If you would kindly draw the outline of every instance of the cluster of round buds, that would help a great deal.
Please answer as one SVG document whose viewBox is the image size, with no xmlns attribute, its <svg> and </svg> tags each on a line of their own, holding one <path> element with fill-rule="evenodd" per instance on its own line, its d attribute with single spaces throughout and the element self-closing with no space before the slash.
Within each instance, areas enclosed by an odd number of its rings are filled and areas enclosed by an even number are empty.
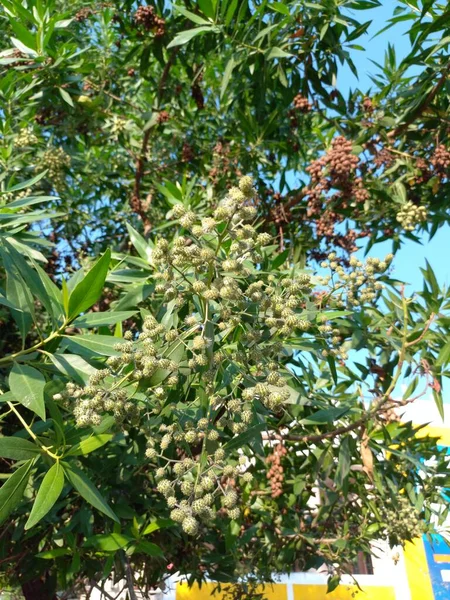
<svg viewBox="0 0 450 600">
<path fill-rule="evenodd" d="M 0 196 L 0 200 L 3 205 L 3 202 L 10 202 L 14 200 L 18 200 L 29 197 L 32 193 L 32 192 L 31 188 L 27 188 L 17 193 L 18 194 L 11 192 L 3 194 Z"/>
<path fill-rule="evenodd" d="M 284 293 L 277 293 L 277 289 L 270 285 L 265 288 L 265 295 L 259 299 L 261 309 L 266 312 L 265 324 L 271 329 L 284 336 L 288 336 L 293 335 L 296 330 L 306 331 L 311 327 L 311 323 L 295 310 L 301 307 L 302 301 L 300 293 L 311 288 L 311 277 L 307 274 L 301 274 L 297 277 L 284 279 L 280 282 Z"/>
<path fill-rule="evenodd" d="M 267 473 L 267 479 L 269 480 L 271 487 L 271 494 L 272 498 L 278 498 L 283 492 L 284 470 L 281 463 L 283 457 L 287 454 L 287 450 L 282 440 L 273 446 L 272 453 L 267 456 L 266 461 L 267 464 L 271 465 Z"/>
<path fill-rule="evenodd" d="M 124 388 L 114 389 L 113 385 L 110 389 L 104 385 L 104 380 L 111 374 L 109 368 L 98 371 L 91 376 L 88 385 L 82 387 L 69 382 L 64 391 L 53 396 L 55 401 L 61 401 L 66 405 L 74 402 L 73 414 L 78 427 L 96 426 L 100 424 L 105 413 L 112 413 L 118 426 L 128 422 L 132 425 L 138 425 L 140 413 L 138 405 L 129 399 L 127 392 Z"/>
<path fill-rule="evenodd" d="M 176 522 L 181 524 L 184 531 L 190 535 L 196 535 L 202 522 L 208 523 L 213 519 L 220 504 L 221 513 L 226 514 L 232 519 L 237 519 L 241 513 L 237 505 L 239 497 L 234 484 L 236 478 L 240 476 L 242 483 L 249 483 L 252 478 L 251 473 L 239 471 L 245 460 L 243 456 L 237 466 L 227 463 L 225 450 L 219 446 L 213 453 L 207 456 L 206 465 L 201 466 L 198 460 L 187 456 L 179 460 L 169 460 L 165 467 L 156 468 L 157 489 L 164 497 L 171 512 L 170 516 Z M 162 425 L 160 429 L 162 436 L 158 443 L 153 436 L 148 442 L 146 456 L 150 459 L 164 458 L 162 453 L 171 445 L 183 442 L 189 446 L 197 446 L 204 438 L 216 442 L 217 436 L 210 435 L 214 432 L 209 419 L 202 418 L 195 424 L 189 421 L 182 426 L 178 423 L 170 425 Z M 155 448 L 159 444 L 159 451 Z"/>
<path fill-rule="evenodd" d="M 450 152 L 444 145 L 440 144 L 436 148 L 430 160 L 430 161 L 433 166 L 435 174 L 439 176 L 442 179 L 449 176 L 450 164 Z"/>
<path fill-rule="evenodd" d="M 64 186 L 65 180 L 64 169 L 68 168 L 71 163 L 71 158 L 61 147 L 55 148 L 52 147 L 45 151 L 42 156 L 39 168 L 48 170 L 47 177 L 53 183 L 56 188 Z"/>
<path fill-rule="evenodd" d="M 252 178 L 248 176 L 244 176 L 239 181 L 238 187 L 232 187 L 229 191 L 226 197 L 215 210 L 214 217 L 217 221 L 230 221 L 234 224 L 253 220 L 256 216 L 257 210 L 253 203 L 255 195 Z"/>
<path fill-rule="evenodd" d="M 303 113 L 307 113 L 311 111 L 312 107 L 312 105 L 307 98 L 301 95 L 302 94 L 297 94 L 294 98 L 293 102 L 294 106 L 295 109 Z"/>
<path fill-rule="evenodd" d="M 168 372 L 171 376 L 166 380 L 169 386 L 176 385 L 178 381 L 178 364 L 170 359 L 160 355 L 158 349 L 154 343 L 165 330 L 164 326 L 156 322 L 155 318 L 150 316 L 145 318 L 143 326 L 143 330 L 140 334 L 137 342 L 128 341 L 124 343 L 120 343 L 114 346 L 115 351 L 120 352 L 120 355 L 108 358 L 107 363 L 112 371 L 117 372 L 124 367 L 133 366 L 133 370 L 129 372 L 132 379 L 138 381 L 144 378 L 151 377 L 158 369 L 162 369 Z M 148 394 L 161 401 L 165 399 L 166 395 L 160 388 L 153 388 L 148 390 Z"/>
<path fill-rule="evenodd" d="M 160 37 L 164 35 L 165 31 L 165 20 L 161 17 L 160 17 L 155 13 L 155 9 L 151 6 L 140 6 L 136 11 L 134 15 L 134 20 L 136 24 L 142 26 L 145 30 L 149 31 L 153 29 L 155 30 L 155 37 Z"/>
<path fill-rule="evenodd" d="M 276 410 L 289 399 L 290 395 L 289 391 L 286 388 L 286 384 L 284 380 L 281 376 L 271 377 L 269 373 L 268 380 L 274 383 L 258 383 L 253 387 L 245 388 L 242 393 L 243 400 L 247 402 L 252 402 L 256 400 L 260 401 L 270 410 Z"/>
<path fill-rule="evenodd" d="M 402 207 L 400 211 L 396 214 L 396 219 L 400 224 L 405 231 L 413 231 L 419 223 L 426 221 L 427 217 L 427 211 L 425 207 L 421 206 L 417 206 L 412 202 L 408 200 Z"/>
<path fill-rule="evenodd" d="M 378 281 L 376 276 L 385 273 L 393 259 L 393 254 L 388 254 L 383 261 L 382 259 L 369 257 L 364 263 L 354 256 L 351 257 L 349 263 L 349 269 L 345 269 L 342 260 L 337 257 L 336 253 L 332 253 L 328 256 L 328 260 L 321 263 L 322 268 L 331 268 L 333 276 L 338 275 L 344 290 L 337 295 L 337 303 L 338 307 L 344 307 L 347 305 L 351 307 L 359 306 L 361 303 L 373 301 L 384 287 L 382 283 Z"/>
<path fill-rule="evenodd" d="M 16 147 L 19 148 L 29 147 L 34 145 L 38 143 L 38 138 L 33 132 L 31 128 L 26 128 L 21 130 L 21 131 L 16 137 L 14 142 Z"/>
<path fill-rule="evenodd" d="M 336 327 L 334 327 L 327 323 L 325 323 L 318 326 L 318 331 L 322 334 L 329 344 L 329 348 L 322 351 L 322 356 L 325 357 L 330 356 L 328 355 L 339 357 L 343 360 L 347 360 L 348 356 L 345 346 L 343 344 L 343 339 L 341 331 Z"/>
<path fill-rule="evenodd" d="M 380 510 L 384 523 L 386 535 L 389 539 L 392 545 L 403 545 L 405 541 L 410 541 L 416 538 L 421 537 L 424 532 L 424 524 L 417 513 L 412 507 L 407 497 L 400 495 L 396 498 L 395 506 L 389 498 Z"/>
</svg>

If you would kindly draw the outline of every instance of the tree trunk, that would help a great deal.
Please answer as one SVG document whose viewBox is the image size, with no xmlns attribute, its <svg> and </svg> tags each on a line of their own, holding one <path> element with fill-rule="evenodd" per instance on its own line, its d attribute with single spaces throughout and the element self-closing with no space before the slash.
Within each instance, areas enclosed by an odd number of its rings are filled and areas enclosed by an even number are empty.
<svg viewBox="0 0 450 600">
<path fill-rule="evenodd" d="M 22 585 L 22 592 L 26 600 L 58 600 L 55 588 L 55 579 L 51 576 L 46 578 L 39 578 L 28 581 Z"/>
</svg>

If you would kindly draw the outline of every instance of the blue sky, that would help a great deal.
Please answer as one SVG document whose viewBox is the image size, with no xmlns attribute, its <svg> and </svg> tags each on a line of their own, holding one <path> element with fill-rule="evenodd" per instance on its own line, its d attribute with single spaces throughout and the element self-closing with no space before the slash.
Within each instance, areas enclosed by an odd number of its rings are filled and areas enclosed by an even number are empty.
<svg viewBox="0 0 450 600">
<path fill-rule="evenodd" d="M 359 80 L 355 77 L 348 67 L 343 66 L 339 72 L 337 85 L 345 96 L 350 88 L 354 89 L 357 87 L 363 91 L 368 91 L 371 86 L 370 73 L 375 73 L 377 68 L 370 60 L 383 64 L 385 51 L 389 42 L 394 45 L 398 61 L 406 55 L 410 47 L 408 35 L 408 22 L 401 22 L 379 36 L 374 37 L 377 32 L 385 26 L 389 18 L 392 17 L 394 8 L 397 3 L 390 0 L 384 0 L 381 7 L 364 12 L 372 22 L 367 34 L 357 43 L 365 47 L 365 51 L 353 51 L 353 58 L 358 72 Z M 397 255 L 394 262 L 395 276 L 410 284 L 409 291 L 418 290 L 422 288 L 422 276 L 419 268 L 425 266 L 425 258 L 430 263 L 441 285 L 450 285 L 450 263 L 448 256 L 450 249 L 450 227 L 446 225 L 440 229 L 432 240 L 422 239 L 422 245 L 407 241 Z M 369 254 L 381 256 L 391 251 L 391 245 L 388 241 L 374 247 Z M 355 18 L 360 18 L 361 11 L 354 11 Z"/>
<path fill-rule="evenodd" d="M 389 42 L 393 43 L 398 61 L 407 54 L 410 47 L 408 35 L 408 21 L 399 23 L 379 36 L 374 37 L 377 32 L 385 26 L 388 20 L 392 15 L 396 4 L 390 0 L 384 0 L 382 6 L 367 12 L 367 19 L 373 20 L 367 34 L 362 40 L 358 40 L 358 44 L 365 47 L 365 51 L 358 52 L 354 50 L 353 55 L 358 74 L 358 80 L 347 66 L 342 67 L 338 75 L 337 85 L 345 97 L 350 89 L 358 88 L 362 91 L 368 91 L 373 84 L 370 78 L 370 73 L 375 73 L 377 68 L 372 61 L 382 64 L 384 60 L 384 54 Z M 450 286 L 450 261 L 448 257 L 450 252 L 450 227 L 445 224 L 430 241 L 425 235 L 421 244 L 406 241 L 396 256 L 393 263 L 393 276 L 409 284 L 406 290 L 410 296 L 413 292 L 422 290 L 422 275 L 420 268 L 425 266 L 426 259 L 430 264 L 441 286 Z M 391 251 L 391 242 L 384 242 L 373 247 L 369 255 L 382 257 Z M 448 384 L 445 390 L 444 401 L 450 405 L 450 392 Z M 360 18 L 361 12 L 355 11 L 355 18 Z"/>
</svg>

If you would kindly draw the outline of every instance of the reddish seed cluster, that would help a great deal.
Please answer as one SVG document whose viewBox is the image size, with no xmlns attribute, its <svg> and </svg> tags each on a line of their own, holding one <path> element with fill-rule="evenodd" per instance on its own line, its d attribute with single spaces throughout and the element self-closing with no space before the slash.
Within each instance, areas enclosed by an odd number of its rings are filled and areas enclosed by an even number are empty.
<svg viewBox="0 0 450 600">
<path fill-rule="evenodd" d="M 444 145 L 440 144 L 436 148 L 430 160 L 431 163 L 434 169 L 435 174 L 439 176 L 442 179 L 448 177 L 449 173 L 450 165 L 450 151 L 448 151 Z"/>
<path fill-rule="evenodd" d="M 154 8 L 151 6 L 140 6 L 136 11 L 134 15 L 134 20 L 137 25 L 143 27 L 146 31 L 155 30 L 155 37 L 160 37 L 164 35 L 165 31 L 165 20 L 161 17 L 156 14 Z"/>
<path fill-rule="evenodd" d="M 93 9 L 86 7 L 81 9 L 77 12 L 75 16 L 75 20 L 79 22 L 82 22 L 89 18 L 93 13 Z"/>
<path fill-rule="evenodd" d="M 307 98 L 301 95 L 302 94 L 297 94 L 294 98 L 293 102 L 294 106 L 295 109 L 303 113 L 307 113 L 311 111 L 312 107 L 312 105 Z"/>
<path fill-rule="evenodd" d="M 230 151 L 230 147 L 228 144 L 224 144 L 222 141 L 218 141 L 213 149 L 213 166 L 209 173 L 209 175 L 213 183 L 216 183 L 218 178 L 222 176 L 228 172 L 231 168 Z"/>
<path fill-rule="evenodd" d="M 356 250 L 355 241 L 359 236 L 355 231 L 351 230 L 344 235 L 335 235 L 335 228 L 337 224 L 342 222 L 346 219 L 342 212 L 352 206 L 353 214 L 358 212 L 358 206 L 362 205 L 369 199 L 369 193 L 365 188 L 362 178 L 356 175 L 359 158 L 352 153 L 352 143 L 340 135 L 333 140 L 330 150 L 323 156 L 313 162 L 306 169 L 311 178 L 311 184 L 303 190 L 304 194 L 308 199 L 306 217 L 315 221 L 317 236 L 326 239 L 328 243 L 332 242 L 346 250 L 352 252 Z"/>
<path fill-rule="evenodd" d="M 280 442 L 274 446 L 272 453 L 266 457 L 266 462 L 271 465 L 271 466 L 267 473 L 267 478 L 270 482 L 271 486 L 271 494 L 272 498 L 276 498 L 283 494 L 282 486 L 284 479 L 284 470 L 281 464 L 282 458 L 287 454 L 287 450 L 281 439 Z"/>
<path fill-rule="evenodd" d="M 333 179 L 338 183 L 343 180 L 346 181 L 353 173 L 358 165 L 359 161 L 358 157 L 352 154 L 352 142 L 339 135 L 338 137 L 333 140 L 331 149 L 325 157 L 325 163 L 329 165 L 330 172 Z"/>
<path fill-rule="evenodd" d="M 184 142 L 182 150 L 182 161 L 185 162 L 189 162 L 193 160 L 195 156 L 195 155 L 194 151 L 192 147 L 188 142 Z"/>
<path fill-rule="evenodd" d="M 362 109 L 365 114 L 370 115 L 374 112 L 375 108 L 375 107 L 372 101 L 369 97 L 365 97 L 361 105 Z"/>
<path fill-rule="evenodd" d="M 433 174 L 430 169 L 429 165 L 425 159 L 421 158 L 417 158 L 415 162 L 415 166 L 421 173 L 414 177 L 414 182 L 417 186 L 430 180 Z"/>
<path fill-rule="evenodd" d="M 200 86 L 197 79 L 192 85 L 191 88 L 191 94 L 197 106 L 198 110 L 202 110 L 203 109 L 205 104 L 204 100 L 204 96 Z"/>
<path fill-rule="evenodd" d="M 312 104 L 308 100 L 308 99 L 300 94 L 298 94 L 294 97 L 293 102 L 294 108 L 291 109 L 288 114 L 290 122 L 291 128 L 296 128 L 298 125 L 298 113 L 305 114 L 309 113 L 312 108 Z"/>
<path fill-rule="evenodd" d="M 373 148 L 372 151 L 374 156 L 373 158 L 373 162 L 376 168 L 387 168 L 392 165 L 395 159 L 392 153 L 386 148 L 382 147 L 383 148 Z"/>
<path fill-rule="evenodd" d="M 159 124 L 161 124 L 166 122 L 169 120 L 170 116 L 168 112 L 163 110 L 159 112 L 157 120 Z"/>
</svg>

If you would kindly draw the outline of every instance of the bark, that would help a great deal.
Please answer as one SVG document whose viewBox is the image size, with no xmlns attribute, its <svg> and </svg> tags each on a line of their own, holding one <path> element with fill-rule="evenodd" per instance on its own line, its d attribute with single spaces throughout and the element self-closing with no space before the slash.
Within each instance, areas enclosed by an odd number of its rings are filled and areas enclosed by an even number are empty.
<svg viewBox="0 0 450 600">
<path fill-rule="evenodd" d="M 28 581 L 22 585 L 22 592 L 26 600 L 58 600 L 56 595 L 55 582 L 56 584 L 55 578 L 51 577 L 39 578 Z"/>
</svg>

